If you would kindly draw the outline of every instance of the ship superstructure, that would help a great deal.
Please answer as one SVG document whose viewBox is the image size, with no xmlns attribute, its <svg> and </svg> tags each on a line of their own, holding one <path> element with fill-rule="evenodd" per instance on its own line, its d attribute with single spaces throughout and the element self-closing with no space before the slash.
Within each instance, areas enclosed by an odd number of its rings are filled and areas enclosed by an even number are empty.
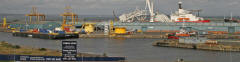
<svg viewBox="0 0 240 62">
<path fill-rule="evenodd" d="M 181 1 L 178 3 L 179 7 L 178 11 L 177 11 L 174 13 L 170 15 L 170 18 L 166 15 L 162 13 L 156 12 L 154 12 L 154 7 L 153 0 L 146 0 L 146 8 L 143 10 L 137 9 L 134 11 L 130 13 L 124 14 L 123 13 L 120 17 L 119 15 L 120 22 L 135 22 L 137 21 L 144 22 L 142 21 L 147 22 L 186 22 L 201 23 L 208 23 L 211 21 L 209 20 L 204 20 L 204 18 L 196 16 L 197 15 L 192 14 L 193 11 L 189 11 L 182 8 L 182 3 Z"/>
<path fill-rule="evenodd" d="M 192 14 L 191 11 L 186 10 L 182 8 L 182 3 L 180 0 L 179 5 L 179 7 L 178 12 L 177 10 L 174 14 L 170 14 L 172 15 L 170 16 L 172 21 L 177 22 L 188 22 L 201 23 L 208 23 L 211 21 L 209 20 L 204 20 L 204 18 L 200 17 L 198 17 Z"/>
</svg>

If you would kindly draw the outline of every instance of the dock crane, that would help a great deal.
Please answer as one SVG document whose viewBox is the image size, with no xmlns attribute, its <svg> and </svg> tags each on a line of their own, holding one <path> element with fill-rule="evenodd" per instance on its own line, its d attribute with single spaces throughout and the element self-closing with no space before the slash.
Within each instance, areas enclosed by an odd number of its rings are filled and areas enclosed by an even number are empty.
<svg viewBox="0 0 240 62">
<path fill-rule="evenodd" d="M 6 17 L 3 18 L 3 23 L 2 27 L 4 28 L 7 27 Z"/>
<path fill-rule="evenodd" d="M 63 20 L 61 28 L 63 31 L 65 28 L 66 27 L 71 27 L 75 25 L 78 20 L 78 15 L 72 12 L 72 8 L 70 6 L 66 6 L 63 14 L 61 14 L 59 15 L 63 17 Z M 71 21 L 72 22 L 67 24 L 69 16 L 71 19 L 70 18 Z"/>
<path fill-rule="evenodd" d="M 126 28 L 124 27 L 116 27 L 114 26 L 114 22 L 117 22 L 118 20 L 114 10 L 113 11 L 114 20 L 110 20 L 109 25 L 109 26 L 110 31 L 109 32 L 110 36 L 115 36 L 119 34 L 128 34 L 126 32 Z"/>
<path fill-rule="evenodd" d="M 114 24 L 113 20 L 110 20 L 110 26 L 109 24 L 110 29 L 109 34 L 114 36 L 115 35 L 114 32 Z"/>
<path fill-rule="evenodd" d="M 114 21 L 116 21 L 117 23 L 118 19 L 114 10 L 113 11 Z"/>
<path fill-rule="evenodd" d="M 35 19 L 37 22 L 41 21 L 45 21 L 45 16 L 46 18 L 45 14 L 39 13 L 38 12 L 36 7 L 32 7 L 32 9 L 30 13 L 25 15 L 26 16 L 28 17 L 29 23 L 32 23 L 32 17 L 35 17 Z"/>
<path fill-rule="evenodd" d="M 113 20 L 110 20 L 109 25 L 109 30 L 110 28 L 109 35 L 111 36 L 115 36 L 114 29 L 114 21 L 118 22 L 116 21 L 118 21 L 118 20 L 114 10 L 113 11 L 114 20 L 113 22 Z"/>
</svg>

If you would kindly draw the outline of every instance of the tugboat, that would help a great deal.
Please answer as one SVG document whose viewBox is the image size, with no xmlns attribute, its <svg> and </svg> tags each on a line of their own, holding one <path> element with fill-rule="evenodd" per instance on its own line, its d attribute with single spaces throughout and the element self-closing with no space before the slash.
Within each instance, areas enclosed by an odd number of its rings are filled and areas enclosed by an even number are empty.
<svg viewBox="0 0 240 62">
<path fill-rule="evenodd" d="M 172 33 L 168 34 L 168 39 L 179 39 L 179 37 L 187 37 L 194 36 L 198 33 L 189 31 L 186 29 L 190 27 L 181 27 L 180 31 L 175 33 Z"/>
<path fill-rule="evenodd" d="M 182 27 L 180 27 L 180 31 L 175 33 L 172 33 L 168 35 L 168 39 L 179 39 L 179 37 L 185 37 L 196 36 L 198 34 L 195 32 L 190 32 L 192 31 L 188 29 L 190 28 L 191 30 L 191 27 L 187 27 L 185 26 L 185 22 L 183 22 L 182 25 Z M 188 19 L 182 19 L 182 21 L 186 21 Z"/>
<path fill-rule="evenodd" d="M 180 0 L 179 5 L 179 7 L 178 11 L 177 11 L 173 14 L 169 15 L 171 16 L 171 20 L 175 22 L 187 22 L 200 23 L 208 23 L 211 21 L 209 20 L 205 20 L 201 17 L 198 17 L 192 14 L 191 15 L 191 11 L 185 10 L 182 8 L 182 3 Z M 188 21 L 181 21 L 182 19 L 186 19 Z"/>
<path fill-rule="evenodd" d="M 240 21 L 236 19 L 234 19 L 232 13 L 231 14 L 231 18 L 230 19 L 226 19 L 225 15 L 224 18 L 224 22 L 229 23 L 239 23 Z"/>
</svg>

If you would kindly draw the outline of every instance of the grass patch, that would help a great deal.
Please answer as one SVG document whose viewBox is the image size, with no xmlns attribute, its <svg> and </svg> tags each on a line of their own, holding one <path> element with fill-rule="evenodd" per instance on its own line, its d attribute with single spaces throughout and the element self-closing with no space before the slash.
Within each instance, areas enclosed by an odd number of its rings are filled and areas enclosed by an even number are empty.
<svg viewBox="0 0 240 62">
<path fill-rule="evenodd" d="M 15 62 L 13 61 L 1 61 L 0 59 L 0 62 Z"/>
<path fill-rule="evenodd" d="M 61 51 L 55 50 L 51 50 L 44 48 L 33 48 L 22 46 L 10 44 L 4 41 L 3 41 L 1 42 L 0 43 L 0 54 L 9 55 L 9 54 L 14 55 L 12 54 L 17 55 L 27 55 L 42 56 L 59 56 L 63 55 L 61 53 Z M 98 57 L 103 55 L 88 54 L 86 53 L 80 53 L 76 56 L 94 57 Z M 11 61 L 0 61 L 1 62 L 13 62 Z M 106 55 L 105 53 L 104 55 Z"/>
<path fill-rule="evenodd" d="M 22 48 L 18 45 L 13 45 L 8 43 L 4 41 L 2 41 L 1 43 L 0 41 L 0 46 L 4 47 L 17 49 Z"/>
</svg>

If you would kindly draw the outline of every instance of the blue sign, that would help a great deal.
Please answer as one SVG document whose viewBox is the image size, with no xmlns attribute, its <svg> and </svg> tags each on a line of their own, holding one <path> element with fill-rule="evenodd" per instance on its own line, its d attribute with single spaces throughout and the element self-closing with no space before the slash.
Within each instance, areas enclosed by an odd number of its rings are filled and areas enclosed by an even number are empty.
<svg viewBox="0 0 240 62">
<path fill-rule="evenodd" d="M 59 56 L 38 56 L 24 55 L 0 55 L 0 60 L 9 61 L 14 61 L 12 60 L 17 61 L 63 61 L 63 59 L 60 59 L 63 57 Z M 124 61 L 125 59 L 125 57 L 76 57 L 76 61 Z"/>
</svg>

